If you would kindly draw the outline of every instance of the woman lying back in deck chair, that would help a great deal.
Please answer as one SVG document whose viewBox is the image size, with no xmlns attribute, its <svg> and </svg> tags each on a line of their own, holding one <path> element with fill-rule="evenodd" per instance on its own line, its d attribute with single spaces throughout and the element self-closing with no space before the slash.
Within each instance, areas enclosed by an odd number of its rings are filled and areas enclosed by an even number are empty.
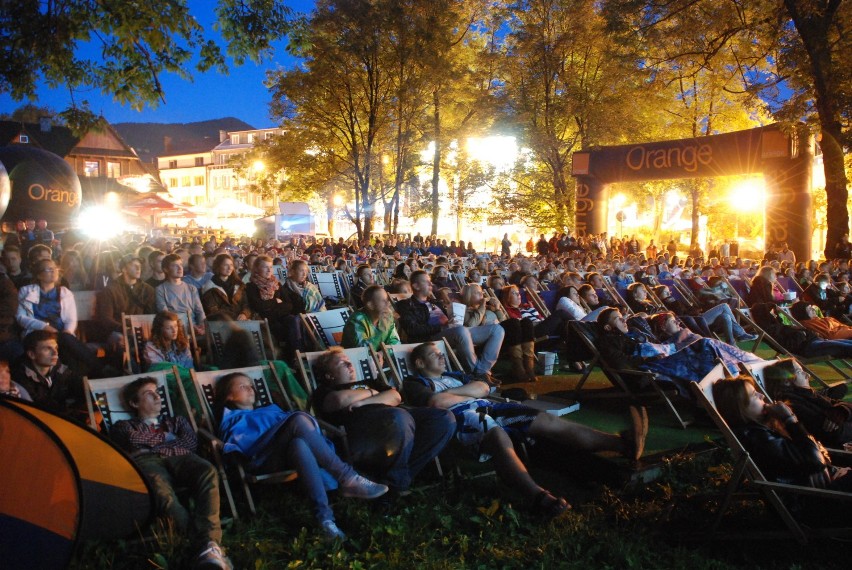
<svg viewBox="0 0 852 570">
<path fill-rule="evenodd" d="M 661 343 L 641 332 L 629 329 L 627 322 L 618 309 L 608 308 L 599 315 L 597 324 L 602 332 L 596 344 L 602 356 L 610 366 L 623 369 L 633 368 L 657 373 L 672 381 L 683 396 L 691 398 L 687 383 L 698 381 L 709 373 L 720 359 L 732 373 L 737 373 L 739 362 L 762 361 L 759 357 L 717 340 L 700 337 L 684 329 L 667 342 Z"/>
<path fill-rule="evenodd" d="M 781 402 L 767 403 L 761 393 L 756 389 L 752 378 L 743 376 L 738 378 L 718 381 L 713 387 L 713 395 L 717 410 L 731 428 L 767 479 L 779 482 L 848 492 L 852 491 L 852 473 L 849 468 L 840 468 L 833 466 L 826 450 L 810 435 L 789 406 Z"/>
</svg>

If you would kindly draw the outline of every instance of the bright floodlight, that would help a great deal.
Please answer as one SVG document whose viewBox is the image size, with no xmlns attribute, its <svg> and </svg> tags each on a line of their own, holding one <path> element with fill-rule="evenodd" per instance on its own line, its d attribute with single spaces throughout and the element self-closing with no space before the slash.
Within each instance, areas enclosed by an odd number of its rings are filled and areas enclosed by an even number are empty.
<svg viewBox="0 0 852 570">
<path fill-rule="evenodd" d="M 105 241 L 119 235 L 124 229 L 125 224 L 123 218 L 119 212 L 110 208 L 102 206 L 92 206 L 80 212 L 77 222 L 79 228 L 91 238 L 101 241 Z"/>
<path fill-rule="evenodd" d="M 480 138 L 472 137 L 467 139 L 467 152 L 471 158 L 480 162 L 489 164 L 499 171 L 504 171 L 513 167 L 517 160 L 519 151 L 516 138 L 511 136 L 491 136 Z"/>
<path fill-rule="evenodd" d="M 739 212 L 753 212 L 758 210 L 763 207 L 765 188 L 765 183 L 763 178 L 750 178 L 739 183 L 733 187 L 729 199 L 732 207 Z"/>
<path fill-rule="evenodd" d="M 334 206 L 339 208 L 340 207 L 344 205 L 345 201 L 344 197 L 343 196 L 339 194 L 335 194 L 333 197 L 332 201 Z"/>
<path fill-rule="evenodd" d="M 612 208 L 620 209 L 626 202 L 626 195 L 619 193 L 612 197 L 610 201 Z"/>
<path fill-rule="evenodd" d="M 253 162 L 252 167 L 253 171 L 257 173 L 257 172 L 261 172 L 265 169 L 265 165 L 263 161 L 261 160 L 257 160 Z"/>
</svg>

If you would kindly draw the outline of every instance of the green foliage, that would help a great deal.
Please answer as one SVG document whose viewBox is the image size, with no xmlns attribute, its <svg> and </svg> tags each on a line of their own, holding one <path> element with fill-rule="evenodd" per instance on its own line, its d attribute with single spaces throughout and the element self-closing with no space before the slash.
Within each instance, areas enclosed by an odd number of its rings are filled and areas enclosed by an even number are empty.
<svg viewBox="0 0 852 570">
<path fill-rule="evenodd" d="M 43 2 L 25 0 L 0 3 L 0 45 L 4 53 L 0 65 L 0 92 L 7 92 L 16 100 L 35 99 L 38 81 L 43 81 L 50 87 L 67 89 L 73 94 L 91 88 L 112 96 L 114 100 L 140 110 L 146 105 L 155 106 L 166 97 L 160 81 L 161 73 L 172 73 L 185 78 L 190 78 L 190 65 L 201 71 L 215 69 L 222 73 L 228 72 L 220 46 L 204 36 L 204 31 L 190 11 L 185 0 L 155 0 L 120 2 Z M 271 42 L 284 36 L 288 29 L 287 17 L 290 11 L 279 0 L 220 0 L 216 9 L 219 28 L 226 41 L 228 54 L 239 64 L 248 58 L 256 61 L 271 53 Z M 97 120 L 84 103 L 76 101 L 66 113 L 69 126 L 92 124 Z"/>
<path fill-rule="evenodd" d="M 664 569 L 787 568 L 790 560 L 798 560 L 801 568 L 845 568 L 844 560 L 837 556 L 838 543 L 819 541 L 803 548 L 791 540 L 766 541 L 708 542 L 706 533 L 731 470 L 727 453 L 717 451 L 695 456 L 674 456 L 662 464 L 662 476 L 653 483 L 628 491 L 567 480 L 560 474 L 559 492 L 566 494 L 575 509 L 551 523 L 532 517 L 515 496 L 492 477 L 458 478 L 418 489 L 401 501 L 396 512 L 388 517 L 372 511 L 368 503 L 336 500 L 334 506 L 338 523 L 351 539 L 344 545 L 323 543 L 313 525 L 310 510 L 295 488 L 260 487 L 258 516 L 231 524 L 225 531 L 224 544 L 237 569 L 321 569 L 414 568 L 422 569 L 493 568 L 654 568 Z M 85 543 L 71 567 L 76 570 L 102 568 L 127 569 L 183 568 L 190 558 L 184 538 L 163 529 L 145 545 L 123 542 L 108 544 Z M 770 528 L 778 524 L 757 501 L 736 499 L 727 520 L 743 529 Z"/>
</svg>

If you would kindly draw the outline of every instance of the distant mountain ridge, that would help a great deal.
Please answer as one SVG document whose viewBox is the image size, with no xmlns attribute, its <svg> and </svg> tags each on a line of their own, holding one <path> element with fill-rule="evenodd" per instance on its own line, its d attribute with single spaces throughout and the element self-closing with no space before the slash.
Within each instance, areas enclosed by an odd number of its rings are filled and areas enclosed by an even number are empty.
<svg viewBox="0 0 852 570">
<path fill-rule="evenodd" d="M 220 143 L 219 131 L 253 130 L 254 127 L 239 119 L 231 117 L 217 119 L 188 123 L 138 123 L 134 122 L 116 123 L 112 125 L 128 145 L 134 148 L 142 161 L 148 163 L 153 161 L 155 157 L 171 154 L 198 152 L 211 149 Z M 171 141 L 169 151 L 165 147 L 165 137 L 170 137 Z"/>
</svg>

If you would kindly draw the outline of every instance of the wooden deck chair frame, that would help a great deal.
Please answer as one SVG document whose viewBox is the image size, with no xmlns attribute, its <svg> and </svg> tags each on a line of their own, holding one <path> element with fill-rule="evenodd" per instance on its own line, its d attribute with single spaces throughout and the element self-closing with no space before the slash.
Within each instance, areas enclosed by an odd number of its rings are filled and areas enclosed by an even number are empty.
<svg viewBox="0 0 852 570">
<path fill-rule="evenodd" d="M 284 284 L 287 279 L 287 270 L 286 266 L 282 264 L 278 265 L 273 264 L 272 269 L 275 276 L 279 283 Z"/>
<path fill-rule="evenodd" d="M 413 368 L 410 359 L 410 355 L 414 348 L 424 343 L 416 343 L 389 345 L 383 343 L 381 349 L 384 355 L 385 363 L 389 365 L 394 387 L 401 391 L 404 379 L 409 376 Z M 445 356 L 445 361 L 450 371 L 465 371 L 454 351 L 445 339 L 440 340 L 433 341 L 437 348 L 443 352 Z"/>
<path fill-rule="evenodd" d="M 157 390 L 163 402 L 163 410 L 160 417 L 175 416 L 175 409 L 168 388 L 168 375 L 173 375 L 179 396 L 191 426 L 199 435 L 202 440 L 208 439 L 206 427 L 199 426 L 193 414 L 185 391 L 175 366 L 170 370 L 166 369 L 157 371 L 103 379 L 92 379 L 84 378 L 84 386 L 87 393 L 87 405 L 91 426 L 96 425 L 96 409 L 104 419 L 107 432 L 116 421 L 115 414 L 126 414 L 127 418 L 123 417 L 117 419 L 127 419 L 131 417 L 124 407 L 120 393 L 127 384 L 140 378 L 151 377 L 156 379 L 158 388 Z M 217 469 L 232 516 L 237 520 L 238 516 L 229 482 L 223 464 L 221 455 L 215 447 L 211 446 L 211 454 L 212 462 Z M 110 402 L 118 402 L 122 409 L 116 411 Z"/>
<path fill-rule="evenodd" d="M 321 295 L 324 299 L 329 298 L 336 299 L 337 303 L 346 302 L 347 296 L 347 292 L 344 287 L 342 277 L 336 271 L 331 273 L 323 272 L 314 274 L 315 282 L 319 290 Z"/>
<path fill-rule="evenodd" d="M 375 351 L 370 346 L 343 349 L 343 353 L 347 355 L 354 365 L 357 381 L 367 380 L 376 380 L 386 385 L 390 385 L 384 372 L 378 365 Z M 325 351 L 303 352 L 297 350 L 296 357 L 301 382 L 309 397 L 308 400 L 311 404 L 311 412 L 317 412 L 313 407 L 312 395 L 317 388 L 317 382 L 313 372 L 313 366 L 316 361 Z"/>
<path fill-rule="evenodd" d="M 742 308 L 747 307 L 745 301 L 738 291 L 727 276 L 722 277 L 724 283 L 726 283 L 729 291 L 731 291 L 738 302 L 738 306 Z"/>
<path fill-rule="evenodd" d="M 259 360 L 271 360 L 274 355 L 275 344 L 272 338 L 268 320 L 264 318 L 260 320 L 232 321 L 207 321 L 206 337 L 209 357 L 214 365 L 218 365 L 223 361 L 225 346 L 230 335 L 234 329 L 240 329 L 246 331 L 250 336 Z"/>
<path fill-rule="evenodd" d="M 289 409 L 294 409 L 287 393 L 283 388 L 273 365 L 270 363 L 263 366 L 257 366 L 234 369 L 199 372 L 195 370 L 190 371 L 191 376 L 201 408 L 201 425 L 198 433 L 210 446 L 217 461 L 220 477 L 223 482 L 230 508 L 235 518 L 239 518 L 225 467 L 226 459 L 224 452 L 224 443 L 218 436 L 218 426 L 215 426 L 212 407 L 215 384 L 222 376 L 236 372 L 243 373 L 252 380 L 260 403 L 264 404 L 272 402 L 270 389 L 264 373 L 268 371 L 282 394 Z M 266 483 L 282 483 L 294 480 L 297 476 L 295 470 L 287 470 L 269 474 L 254 475 L 246 472 L 241 462 L 234 459 L 233 464 L 237 472 L 252 516 L 256 515 L 256 506 L 249 484 Z"/>
<path fill-rule="evenodd" d="M 849 382 L 852 378 L 837 365 L 834 361 L 843 359 L 832 358 L 831 356 L 807 357 L 795 355 L 788 351 L 775 339 L 758 326 L 755 321 L 751 318 L 750 309 L 739 308 L 736 312 L 742 320 L 758 334 L 758 338 L 755 343 L 752 353 L 761 341 L 765 342 L 770 348 L 776 352 L 776 356 L 782 355 L 788 357 L 795 358 L 804 369 L 823 387 L 830 387 L 830 384 L 822 378 L 812 369 L 807 365 L 821 363 L 827 365 L 836 371 L 843 377 L 845 382 Z M 845 366 L 852 368 L 848 362 L 843 361 Z"/>
<path fill-rule="evenodd" d="M 810 536 L 825 536 L 852 535 L 852 528 L 832 529 L 814 529 L 799 523 L 781 499 L 781 494 L 791 494 L 833 500 L 852 501 L 852 493 L 848 493 L 789 484 L 778 483 L 767 480 L 730 427 L 721 416 L 715 406 L 712 393 L 713 384 L 724 377 L 724 372 L 718 371 L 718 367 L 698 383 L 693 383 L 691 387 L 698 403 L 708 414 L 723 435 L 733 455 L 734 461 L 734 470 L 710 531 L 711 538 L 716 532 L 726 511 L 743 482 L 747 479 L 761 493 L 766 502 L 775 510 L 797 542 L 803 545 L 807 543 Z M 759 536 L 777 538 L 777 533 L 761 532 Z M 738 532 L 736 538 L 752 538 L 749 533 Z M 833 455 L 844 452 L 834 451 Z"/>
<path fill-rule="evenodd" d="M 618 369 L 609 365 L 602 357 L 597 347 L 588 333 L 586 326 L 595 326 L 595 323 L 589 323 L 578 321 L 571 321 L 570 325 L 593 355 L 592 359 L 585 364 L 584 371 L 574 391 L 573 399 L 580 401 L 583 388 L 595 366 L 600 367 L 607 379 L 614 387 L 623 392 L 623 396 L 638 398 L 647 394 L 638 394 L 630 388 L 623 376 L 632 376 L 646 379 L 653 390 L 649 395 L 661 400 L 672 414 L 680 427 L 684 430 L 691 422 L 684 420 L 672 401 L 669 394 L 659 384 L 658 375 L 653 372 L 637 369 Z"/>
<path fill-rule="evenodd" d="M 122 323 L 125 346 L 125 368 L 128 373 L 135 373 L 142 370 L 142 352 L 145 343 L 149 338 L 155 314 L 137 315 L 128 315 L 122 312 Z M 200 355 L 191 317 L 188 313 L 177 313 L 182 320 L 186 335 L 190 343 L 190 349 L 195 366 L 199 365 Z M 140 336 L 138 327 L 136 323 L 141 324 L 143 333 L 147 329 L 147 334 Z M 134 366 L 138 369 L 134 371 Z"/>
<path fill-rule="evenodd" d="M 527 296 L 530 302 L 533 306 L 539 313 L 542 319 L 544 319 L 550 316 L 551 312 L 546 305 L 541 297 L 537 291 L 527 290 Z"/>
<path fill-rule="evenodd" d="M 176 369 L 171 370 L 165 369 L 154 372 L 99 379 L 91 379 L 84 377 L 83 382 L 87 395 L 86 400 L 90 426 L 97 426 L 97 411 L 101 415 L 107 433 L 117 421 L 128 419 L 132 417 L 121 398 L 121 392 L 125 386 L 131 382 L 140 378 L 151 377 L 157 381 L 158 392 L 163 402 L 163 406 L 160 417 L 169 417 L 175 415 L 175 409 L 168 388 L 167 375 L 174 374 L 177 379 Z M 197 426 L 190 413 L 189 419 L 193 428 L 197 430 Z M 176 382 L 180 395 L 184 392 L 183 387 L 180 382 Z M 187 401 L 184 397 L 182 404 L 186 405 Z"/>
<path fill-rule="evenodd" d="M 300 315 L 302 321 L 306 331 L 312 342 L 317 350 L 325 350 L 332 346 L 340 346 L 340 341 L 337 335 L 341 338 L 343 329 L 347 320 L 355 312 L 351 307 L 347 306 L 311 313 L 304 313 Z M 339 319 L 339 324 L 335 319 Z"/>
</svg>

